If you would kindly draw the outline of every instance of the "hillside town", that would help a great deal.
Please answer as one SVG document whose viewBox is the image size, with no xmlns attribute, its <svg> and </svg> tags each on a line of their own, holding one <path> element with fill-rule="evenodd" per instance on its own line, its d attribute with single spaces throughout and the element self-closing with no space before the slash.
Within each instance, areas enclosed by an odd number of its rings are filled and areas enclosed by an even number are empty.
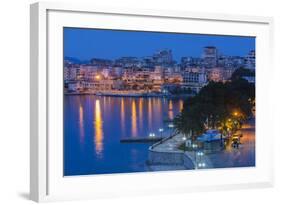
<svg viewBox="0 0 281 205">
<path fill-rule="evenodd" d="M 172 50 L 168 49 L 164 49 L 157 52 L 150 56 L 140 58 L 134 57 L 122 57 L 114 60 L 110 59 L 93 58 L 87 62 L 76 61 L 71 58 L 65 57 L 64 62 L 64 90 L 65 94 L 89 94 L 115 96 L 158 96 L 181 95 L 194 95 L 199 92 L 201 88 L 208 84 L 210 81 L 219 82 L 225 82 L 229 80 L 234 72 L 239 68 L 245 68 L 251 70 L 255 69 L 255 50 L 250 50 L 246 56 L 229 56 L 221 54 L 217 48 L 213 46 L 205 46 L 202 51 L 201 57 L 182 57 L 180 62 L 174 61 Z M 249 82 L 256 82 L 254 76 L 243 76 Z"/>
</svg>

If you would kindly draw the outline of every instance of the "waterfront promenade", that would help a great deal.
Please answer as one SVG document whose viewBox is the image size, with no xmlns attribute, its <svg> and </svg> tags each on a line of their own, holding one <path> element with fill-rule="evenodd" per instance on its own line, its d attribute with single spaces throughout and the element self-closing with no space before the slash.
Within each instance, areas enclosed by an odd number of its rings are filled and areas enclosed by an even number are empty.
<svg viewBox="0 0 281 205">
<path fill-rule="evenodd" d="M 208 157 L 211 161 L 214 167 L 217 168 L 234 167 L 238 167 L 255 166 L 255 119 L 252 119 L 245 123 L 239 131 L 243 136 L 240 141 L 241 143 L 238 149 L 236 148 L 231 147 L 231 145 L 228 145 L 225 150 L 220 151 L 220 152 L 209 154 Z"/>
<path fill-rule="evenodd" d="M 245 123 L 239 131 L 243 136 L 239 148 L 233 148 L 230 143 L 225 149 L 207 154 L 202 149 L 203 156 L 197 156 L 199 150 L 195 151 L 183 151 L 179 149 L 180 145 L 185 142 L 182 134 L 178 134 L 169 138 L 161 143 L 156 143 L 149 149 L 150 155 L 150 163 L 149 167 L 151 171 L 172 170 L 197 169 L 201 168 L 197 165 L 204 163 L 204 169 L 213 168 L 245 167 L 255 166 L 255 119 L 252 119 Z"/>
<path fill-rule="evenodd" d="M 167 156 L 172 156 L 168 158 L 172 159 L 171 160 L 171 163 L 162 163 L 164 164 L 158 163 L 158 165 L 151 166 L 157 170 L 165 170 L 165 168 L 169 168 L 169 170 L 173 168 L 178 170 L 179 169 L 196 169 L 198 168 L 197 164 L 200 163 L 204 163 L 204 168 L 211 168 L 213 167 L 212 163 L 208 157 L 208 156 L 204 155 L 199 158 L 196 156 L 197 152 L 198 151 L 184 151 L 178 148 L 184 143 L 185 143 L 185 139 L 183 135 L 182 134 L 178 134 L 161 143 L 156 143 L 152 150 L 150 147 L 150 153 L 151 151 L 154 156 L 156 152 L 159 155 L 163 155 L 162 159 L 163 159 L 167 160 Z M 157 156 L 157 158 L 161 160 L 161 157 Z M 172 162 L 172 160 L 176 160 L 176 162 Z"/>
<path fill-rule="evenodd" d="M 187 168 L 184 166 L 183 159 L 184 153 L 183 151 L 178 149 L 179 146 L 184 142 L 182 134 L 177 134 L 177 135 L 169 137 L 168 137 L 160 142 L 156 143 L 149 148 L 149 162 L 148 169 L 151 171 L 156 171 L 175 170 L 184 170 Z"/>
</svg>

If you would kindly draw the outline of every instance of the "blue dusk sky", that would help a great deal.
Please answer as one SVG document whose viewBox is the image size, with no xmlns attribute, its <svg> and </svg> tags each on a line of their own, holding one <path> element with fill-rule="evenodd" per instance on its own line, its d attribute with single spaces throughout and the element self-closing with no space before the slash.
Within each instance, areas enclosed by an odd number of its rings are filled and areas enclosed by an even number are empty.
<svg viewBox="0 0 281 205">
<path fill-rule="evenodd" d="M 201 57 L 203 47 L 208 46 L 216 46 L 218 49 L 220 54 L 236 56 L 244 56 L 251 50 L 255 50 L 255 37 L 227 36 L 211 35 L 189 34 L 168 33 L 137 31 L 105 30 L 99 29 L 64 28 L 64 56 L 76 58 L 80 60 L 89 60 L 92 58 L 97 58 L 116 59 L 120 57 L 129 56 L 141 57 L 153 55 L 156 51 L 163 49 L 171 49 L 173 53 L 173 58 L 177 61 L 179 61 L 181 57 L 186 56 Z"/>
</svg>

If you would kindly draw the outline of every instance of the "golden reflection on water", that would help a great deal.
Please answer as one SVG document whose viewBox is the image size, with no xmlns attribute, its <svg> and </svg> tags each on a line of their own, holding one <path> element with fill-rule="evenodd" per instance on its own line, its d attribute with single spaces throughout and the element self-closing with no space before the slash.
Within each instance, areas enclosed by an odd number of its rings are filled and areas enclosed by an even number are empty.
<svg viewBox="0 0 281 205">
<path fill-rule="evenodd" d="M 183 109 L 184 101 L 181 99 L 180 98 L 179 105 L 179 111 L 182 111 Z"/>
<path fill-rule="evenodd" d="M 121 102 L 121 108 L 120 112 L 121 118 L 121 122 L 122 134 L 124 134 L 125 130 L 125 107 L 124 100 L 122 97 Z"/>
<path fill-rule="evenodd" d="M 168 116 L 171 121 L 174 117 L 173 107 L 173 103 L 172 100 L 169 100 L 168 111 Z"/>
<path fill-rule="evenodd" d="M 153 129 L 152 128 L 152 102 L 150 97 L 148 100 L 148 122 L 149 130 Z"/>
<path fill-rule="evenodd" d="M 132 109 L 132 118 L 131 116 L 132 124 L 132 136 L 135 137 L 137 136 L 137 117 L 136 104 L 135 100 L 132 100 L 132 107 L 131 105 Z"/>
<path fill-rule="evenodd" d="M 79 105 L 79 128 L 80 138 L 80 142 L 84 142 L 84 122 L 83 117 L 84 119 L 83 114 L 84 110 L 83 112 L 83 107 L 80 103 Z"/>
<path fill-rule="evenodd" d="M 102 122 L 103 124 L 102 117 L 101 108 L 100 104 L 100 100 L 97 99 L 95 102 L 95 117 L 94 121 L 95 129 L 95 145 L 96 153 L 99 157 L 102 153 L 103 149 L 103 131 Z"/>
<path fill-rule="evenodd" d="M 155 104 L 156 109 L 156 113 L 155 113 L 157 121 L 159 124 L 162 124 L 163 120 L 162 105 L 161 100 L 162 99 L 158 98 L 156 100 L 156 106 Z"/>
<path fill-rule="evenodd" d="M 138 122 L 139 120 L 140 129 L 143 129 L 143 99 L 141 98 L 140 97 L 138 106 L 139 110 L 138 108 L 139 115 L 139 119 Z"/>
</svg>

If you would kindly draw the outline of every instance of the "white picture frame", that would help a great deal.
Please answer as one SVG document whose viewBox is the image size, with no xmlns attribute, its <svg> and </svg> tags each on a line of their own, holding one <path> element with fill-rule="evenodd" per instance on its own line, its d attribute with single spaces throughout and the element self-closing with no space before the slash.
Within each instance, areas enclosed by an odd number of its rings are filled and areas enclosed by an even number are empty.
<svg viewBox="0 0 281 205">
<path fill-rule="evenodd" d="M 43 201 L 64 200 L 149 194 L 169 193 L 193 191 L 215 190 L 239 188 L 268 187 L 273 185 L 273 162 L 272 158 L 273 132 L 270 128 L 272 113 L 266 110 L 271 106 L 269 91 L 271 89 L 269 79 L 272 67 L 273 33 L 273 19 L 269 17 L 246 16 L 178 11 L 166 11 L 114 8 L 98 8 L 94 5 L 66 3 L 53 3 L 39 2 L 31 5 L 30 22 L 30 122 L 30 199 L 38 202 Z M 62 68 L 62 37 L 61 33 L 64 26 L 127 29 L 127 30 L 170 31 L 184 32 L 256 36 L 257 40 L 256 87 L 257 98 L 256 145 L 256 168 L 235 168 L 189 171 L 155 172 L 91 176 L 63 177 L 62 168 L 62 111 L 62 72 L 58 69 Z M 119 22 L 111 21 L 113 17 L 118 18 Z M 189 183 L 180 183 L 185 179 Z"/>
</svg>

